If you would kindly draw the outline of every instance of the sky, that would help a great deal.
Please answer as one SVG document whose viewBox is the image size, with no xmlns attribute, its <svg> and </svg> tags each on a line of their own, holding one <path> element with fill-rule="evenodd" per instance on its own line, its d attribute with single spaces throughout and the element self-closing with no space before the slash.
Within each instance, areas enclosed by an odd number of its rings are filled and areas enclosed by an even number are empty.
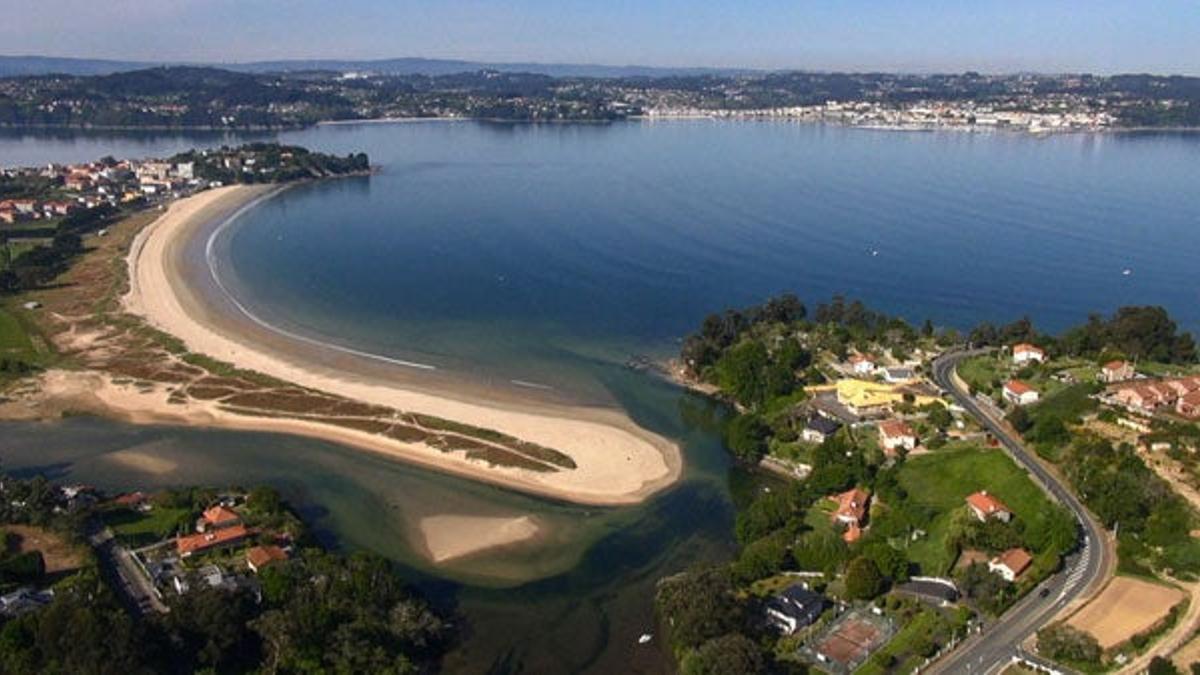
<svg viewBox="0 0 1200 675">
<path fill-rule="evenodd" d="M 3 0 L 0 4 L 0 53 L 140 60 L 222 62 L 295 58 L 367 59 L 412 56 L 473 60 L 830 70 L 1037 72 L 1150 72 L 1200 75 L 1200 0 L 924 0 L 821 0 L 491 0 Z"/>
</svg>

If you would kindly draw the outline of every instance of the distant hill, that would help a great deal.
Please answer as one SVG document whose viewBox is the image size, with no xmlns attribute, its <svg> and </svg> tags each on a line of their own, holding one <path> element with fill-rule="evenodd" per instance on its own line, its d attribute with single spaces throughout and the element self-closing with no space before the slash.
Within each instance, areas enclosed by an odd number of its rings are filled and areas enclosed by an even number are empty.
<svg viewBox="0 0 1200 675">
<path fill-rule="evenodd" d="M 557 77 L 667 77 L 697 75 L 725 75 L 754 72 L 746 69 L 692 68 L 671 68 L 631 65 L 619 66 L 588 64 L 528 63 L 503 63 L 409 57 L 377 60 L 344 60 L 310 59 L 264 61 L 237 63 L 194 63 L 108 60 L 34 56 L 0 56 L 0 77 L 54 74 L 83 75 L 103 75 L 168 65 L 212 66 L 234 71 L 254 73 L 307 71 L 370 72 L 394 75 L 444 75 L 485 70 L 504 72 L 534 73 Z"/>
<path fill-rule="evenodd" d="M 0 56 L 0 77 L 54 74 L 85 75 L 105 75 L 113 73 L 135 70 L 164 64 L 146 62 L 35 56 Z"/>
</svg>

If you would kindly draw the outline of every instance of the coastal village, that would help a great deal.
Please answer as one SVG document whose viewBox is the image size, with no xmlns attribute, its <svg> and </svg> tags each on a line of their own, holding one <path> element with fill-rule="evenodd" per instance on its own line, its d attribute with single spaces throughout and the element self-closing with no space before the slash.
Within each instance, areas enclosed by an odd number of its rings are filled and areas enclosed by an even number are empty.
<svg viewBox="0 0 1200 675">
<path fill-rule="evenodd" d="M 1037 134 L 1060 132 L 1100 131 L 1113 128 L 1119 120 L 1113 113 L 1096 109 L 1080 101 L 1063 99 L 1020 104 L 1013 103 L 1011 109 L 991 103 L 941 101 L 923 101 L 907 104 L 889 104 L 867 101 L 842 101 L 832 100 L 816 105 L 764 108 L 711 110 L 667 105 L 647 108 L 645 114 L 649 119 L 663 118 L 709 117 L 732 119 L 772 119 L 825 123 L 864 128 L 911 130 L 929 129 L 971 131 L 1018 131 Z"/>
<path fill-rule="evenodd" d="M 87 535 L 77 544 L 68 543 L 71 537 L 40 526 L 0 526 L 11 534 L 6 550 L 20 552 L 0 566 L 22 572 L 6 574 L 4 595 L 0 597 L 0 616 L 16 617 L 50 603 L 62 573 L 76 569 L 57 562 L 64 555 L 83 568 L 86 557 L 81 551 L 88 547 L 104 572 L 112 578 L 124 604 L 138 613 L 167 613 L 169 599 L 203 588 L 231 591 L 243 589 L 260 596 L 257 576 L 266 567 L 289 560 L 304 526 L 292 515 L 279 507 L 279 496 L 266 487 L 254 492 L 211 493 L 212 503 L 193 518 L 193 496 L 204 499 L 204 491 L 176 490 L 156 493 L 130 492 L 109 497 L 89 485 L 46 485 L 33 505 L 26 498 L 29 485 L 10 480 L 8 486 L 0 485 L 0 496 L 9 500 L 4 520 L 15 523 L 38 522 L 60 516 L 65 523 L 80 522 L 78 533 Z"/>
<path fill-rule="evenodd" d="M 775 632 L 774 655 L 829 673 L 910 673 L 932 668 L 961 641 L 985 631 L 1025 595 L 1048 598 L 1054 573 L 1079 551 L 1070 517 L 1010 456 L 991 429 L 949 395 L 948 385 L 971 397 L 984 416 L 1023 441 L 1048 469 L 1081 487 L 1092 469 L 1060 464 L 1073 454 L 1102 446 L 1140 467 L 1149 507 L 1172 512 L 1171 534 L 1146 535 L 1131 518 L 1095 545 L 1110 547 L 1119 565 L 1020 647 L 1011 672 L 1055 672 L 1096 667 L 1134 673 L 1154 659 L 1173 658 L 1182 670 L 1196 660 L 1200 569 L 1190 557 L 1199 551 L 1200 428 L 1196 409 L 1200 372 L 1186 334 L 1173 344 L 1183 359 L 1138 359 L 1113 347 L 1085 358 L 1060 345 L 1043 346 L 1025 324 L 973 333 L 977 349 L 961 360 L 949 383 L 934 380 L 935 363 L 955 335 L 924 334 L 837 299 L 808 317 L 795 299 L 785 297 L 745 311 L 712 318 L 686 343 L 677 370 L 689 385 L 696 372 L 708 373 L 696 388 L 729 399 L 741 413 L 727 442 L 737 455 L 781 477 L 783 484 L 770 485 L 737 518 L 742 554 L 730 567 L 732 601 Z M 660 587 L 660 611 L 680 619 L 687 614 L 674 600 L 674 585 L 693 581 L 683 574 Z M 1129 494 L 1085 495 L 1106 526 L 1115 503 L 1138 498 Z M 1130 309 L 1111 325 L 1159 320 L 1153 309 Z M 1155 503 L 1159 489 L 1174 493 L 1166 507 Z"/>
<path fill-rule="evenodd" d="M 102 158 L 96 161 L 76 164 L 51 164 L 41 167 L 0 167 L 0 182 L 5 198 L 0 200 L 0 225 L 23 226 L 0 230 L 8 239 L 19 238 L 23 229 L 44 230 L 51 229 L 56 219 L 82 209 L 91 209 L 104 205 L 115 207 L 146 202 L 156 203 L 232 183 L 267 183 L 304 177 L 319 178 L 341 168 L 327 166 L 305 150 L 263 143 L 231 148 L 205 149 L 181 154 L 171 158 L 131 159 Z M 365 163 L 358 163 L 357 170 L 367 170 Z M 9 197 L 14 192 L 24 193 Z"/>
<path fill-rule="evenodd" d="M 66 672 L 175 672 L 181 660 L 220 672 L 248 672 L 268 667 L 295 673 L 301 663 L 327 671 L 358 672 L 415 669 L 438 656 L 444 636 L 442 620 L 400 582 L 387 560 L 368 554 L 342 555 L 324 550 L 276 490 L 269 487 L 237 488 L 189 487 L 112 494 L 88 485 L 50 483 L 42 477 L 0 476 L 0 627 L 7 645 L 0 658 L 6 672 L 33 672 L 28 659 L 39 658 L 62 666 Z M 42 637 L 70 626 L 67 639 L 51 642 Z M 351 641 L 346 634 L 352 624 L 360 631 Z"/>
</svg>

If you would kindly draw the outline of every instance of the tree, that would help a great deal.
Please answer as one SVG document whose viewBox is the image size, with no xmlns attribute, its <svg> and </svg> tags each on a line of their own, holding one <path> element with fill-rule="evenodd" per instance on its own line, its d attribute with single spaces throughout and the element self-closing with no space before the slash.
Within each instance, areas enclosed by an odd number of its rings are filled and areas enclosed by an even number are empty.
<svg viewBox="0 0 1200 675">
<path fill-rule="evenodd" d="M 754 642 L 740 634 L 728 634 L 705 642 L 699 649 L 687 654 L 681 665 L 681 672 L 685 675 L 753 675 L 766 672 L 766 667 L 760 650 Z"/>
<path fill-rule="evenodd" d="M 1180 675 L 1180 671 L 1175 666 L 1172 661 L 1161 656 L 1155 656 L 1150 663 L 1147 671 L 1148 675 Z"/>
<path fill-rule="evenodd" d="M 682 650 L 698 647 L 710 639 L 735 631 L 741 623 L 741 609 L 734 599 L 734 591 L 729 574 L 721 568 L 709 568 L 684 572 L 660 581 L 655 595 L 657 613 L 673 647 Z"/>
<path fill-rule="evenodd" d="M 885 590 L 886 582 L 876 564 L 869 558 L 861 556 L 851 561 L 847 567 L 845 578 L 846 593 L 850 599 L 868 600 L 877 596 Z"/>
<path fill-rule="evenodd" d="M 269 486 L 257 486 L 248 493 L 247 500 L 247 507 L 262 514 L 274 514 L 280 511 L 282 506 L 282 499 L 278 491 Z"/>
<path fill-rule="evenodd" d="M 177 652 L 186 655 L 187 661 L 222 672 L 238 670 L 259 662 L 260 641 L 258 636 L 248 629 L 247 623 L 258 614 L 254 599 L 245 591 L 228 592 L 222 589 L 198 588 L 184 595 L 175 597 L 170 611 L 165 618 L 165 625 Z"/>
<path fill-rule="evenodd" d="M 1039 651 L 1054 659 L 1075 663 L 1092 664 L 1099 664 L 1101 657 L 1102 651 L 1096 639 L 1089 634 L 1065 624 L 1060 623 L 1041 629 L 1037 634 Z"/>
<path fill-rule="evenodd" d="M 767 453 L 767 438 L 770 433 L 770 429 L 759 416 L 752 414 L 743 414 L 735 417 L 727 426 L 725 432 L 726 443 L 735 456 L 748 463 L 756 463 Z"/>
<path fill-rule="evenodd" d="M 1006 417 L 1007 422 L 1020 434 L 1024 434 L 1032 428 L 1033 424 L 1028 412 L 1024 407 L 1016 406 L 1010 411 Z"/>
<path fill-rule="evenodd" d="M 785 531 L 781 531 L 755 541 L 746 546 L 731 567 L 731 573 L 738 582 L 745 584 L 773 575 L 782 570 L 789 559 L 788 543 L 792 536 Z"/>
<path fill-rule="evenodd" d="M 972 563 L 959 573 L 958 582 L 965 596 L 977 604 L 981 609 L 992 614 L 999 614 L 1013 598 L 1012 585 L 996 574 L 992 572 L 983 563 Z"/>
<path fill-rule="evenodd" d="M 944 406 L 934 403 L 929 406 L 928 415 L 927 419 L 931 425 L 942 431 L 946 430 L 953 422 L 953 418 L 950 412 Z"/>
<path fill-rule="evenodd" d="M 884 577 L 893 583 L 906 581 L 909 576 L 910 563 L 903 553 L 885 542 L 875 542 L 864 547 L 862 554 L 873 562 Z"/>
<path fill-rule="evenodd" d="M 793 547 L 792 553 L 795 566 L 800 570 L 822 572 L 829 574 L 837 570 L 849 558 L 849 550 L 847 545 L 837 533 L 830 531 L 816 531 L 805 533 Z"/>
</svg>

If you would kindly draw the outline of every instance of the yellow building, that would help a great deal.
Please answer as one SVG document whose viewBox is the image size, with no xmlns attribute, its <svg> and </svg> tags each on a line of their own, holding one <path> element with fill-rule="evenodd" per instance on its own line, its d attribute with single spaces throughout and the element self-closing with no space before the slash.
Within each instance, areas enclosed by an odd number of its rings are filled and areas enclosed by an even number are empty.
<svg viewBox="0 0 1200 675">
<path fill-rule="evenodd" d="M 811 387 L 807 390 L 813 393 L 835 391 L 838 402 L 855 414 L 861 416 L 890 410 L 897 404 L 903 402 L 906 389 L 905 384 L 893 384 L 846 378 L 839 380 L 836 384 Z M 921 395 L 914 395 L 914 405 L 921 406 L 940 400 L 936 397 Z"/>
</svg>

